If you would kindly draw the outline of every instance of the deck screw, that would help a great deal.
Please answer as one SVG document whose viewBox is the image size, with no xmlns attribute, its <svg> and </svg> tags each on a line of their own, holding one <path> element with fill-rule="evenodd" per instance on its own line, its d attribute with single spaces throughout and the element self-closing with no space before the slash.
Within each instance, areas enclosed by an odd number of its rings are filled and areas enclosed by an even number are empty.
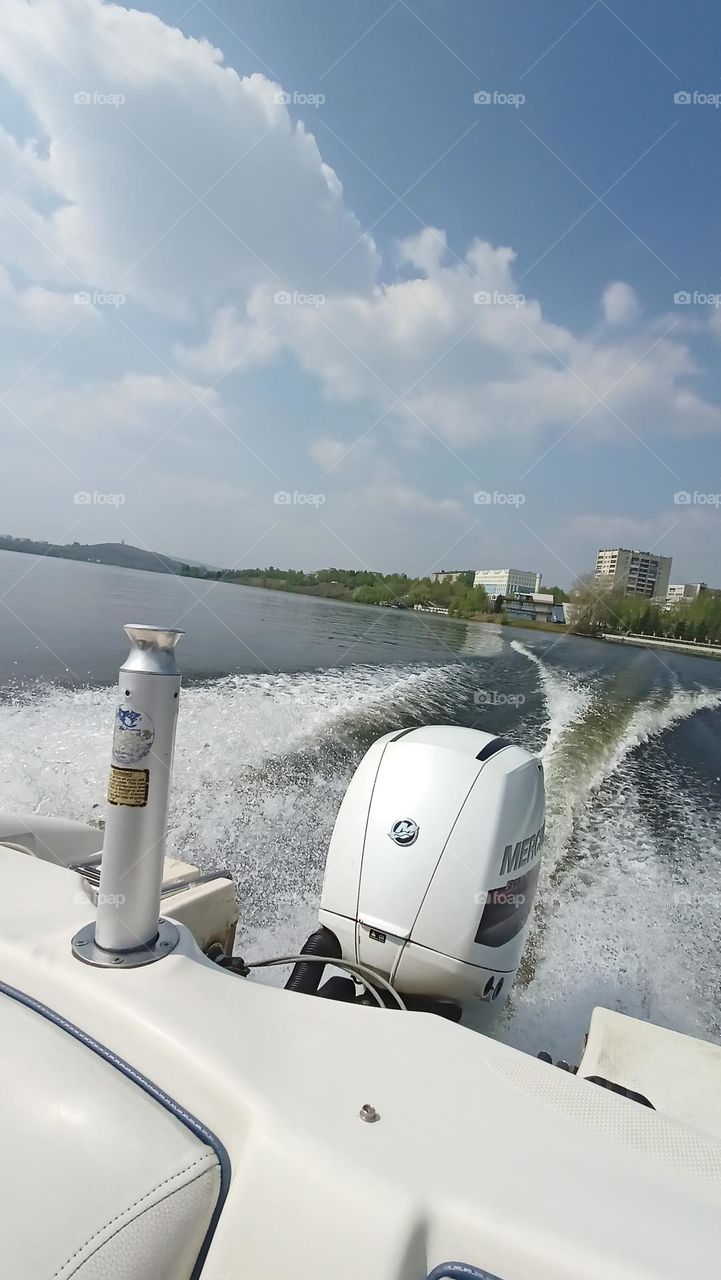
<svg viewBox="0 0 721 1280">
<path fill-rule="evenodd" d="M 360 1110 L 359 1115 L 362 1120 L 367 1123 L 373 1123 L 379 1120 L 380 1116 L 375 1107 L 370 1104 L 364 1104 Z"/>
</svg>

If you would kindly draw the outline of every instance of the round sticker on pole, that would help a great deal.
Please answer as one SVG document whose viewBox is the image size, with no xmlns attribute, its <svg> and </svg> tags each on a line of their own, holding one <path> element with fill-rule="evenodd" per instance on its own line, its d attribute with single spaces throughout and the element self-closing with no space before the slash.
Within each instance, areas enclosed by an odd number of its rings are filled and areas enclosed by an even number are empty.
<svg viewBox="0 0 721 1280">
<path fill-rule="evenodd" d="M 155 733 L 153 722 L 145 712 L 134 708 L 117 707 L 113 740 L 113 764 L 126 767 L 133 765 L 146 757 L 152 749 Z"/>
</svg>

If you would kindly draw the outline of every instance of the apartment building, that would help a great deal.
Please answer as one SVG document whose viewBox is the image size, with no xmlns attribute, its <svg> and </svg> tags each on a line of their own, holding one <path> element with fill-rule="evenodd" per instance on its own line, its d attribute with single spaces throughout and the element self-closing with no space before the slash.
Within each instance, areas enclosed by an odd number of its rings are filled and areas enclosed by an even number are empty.
<svg viewBox="0 0 721 1280">
<path fill-rule="evenodd" d="M 433 572 L 431 576 L 433 582 L 439 583 L 448 582 L 454 582 L 463 577 L 467 573 L 471 570 L 452 571 L 442 570 Z"/>
<path fill-rule="evenodd" d="M 666 602 L 670 607 L 683 601 L 693 601 L 707 591 L 707 583 L 683 583 L 679 584 L 669 584 L 666 595 Z"/>
<path fill-rule="evenodd" d="M 594 575 L 597 581 L 612 588 L 624 590 L 624 595 L 666 599 L 669 583 L 672 559 L 637 549 L 614 548 L 599 550 Z"/>
</svg>

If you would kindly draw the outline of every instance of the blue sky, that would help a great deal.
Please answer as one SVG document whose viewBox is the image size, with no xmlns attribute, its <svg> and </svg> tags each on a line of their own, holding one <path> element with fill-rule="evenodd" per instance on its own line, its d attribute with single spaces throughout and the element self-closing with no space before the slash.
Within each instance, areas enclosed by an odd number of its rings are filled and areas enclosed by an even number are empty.
<svg viewBox="0 0 721 1280">
<path fill-rule="evenodd" d="M 591 566 L 598 545 L 650 546 L 674 557 L 673 580 L 721 581 L 719 558 L 721 273 L 718 249 L 721 82 L 717 59 L 721 12 L 710 0 L 595 0 L 485 0 L 307 1 L 159 3 L 129 10 L 92 0 L 7 0 L 0 12 L 0 322 L 3 329 L 0 408 L 7 531 L 63 541 L 116 539 L 220 564 L 362 565 L 420 573 L 436 568 L 514 565 L 566 584 Z"/>
</svg>

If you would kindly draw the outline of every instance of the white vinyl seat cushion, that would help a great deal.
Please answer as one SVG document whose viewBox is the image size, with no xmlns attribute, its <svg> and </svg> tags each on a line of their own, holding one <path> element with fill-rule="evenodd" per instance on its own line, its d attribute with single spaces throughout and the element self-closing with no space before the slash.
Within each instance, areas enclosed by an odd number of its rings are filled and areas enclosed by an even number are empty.
<svg viewBox="0 0 721 1280">
<path fill-rule="evenodd" d="M 117 1068 L 41 1014 L 3 993 L 0 997 L 0 1252 L 2 1275 L 21 1280 L 190 1280 L 210 1225 L 220 1192 L 220 1165 L 215 1150 Z"/>
</svg>

